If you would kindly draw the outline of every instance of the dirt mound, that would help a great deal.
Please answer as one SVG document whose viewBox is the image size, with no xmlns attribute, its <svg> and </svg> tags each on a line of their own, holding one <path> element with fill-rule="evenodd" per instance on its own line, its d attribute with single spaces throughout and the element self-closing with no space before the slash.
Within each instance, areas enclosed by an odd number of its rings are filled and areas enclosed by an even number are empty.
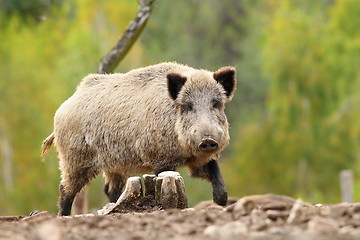
<svg viewBox="0 0 360 240">
<path fill-rule="evenodd" d="M 159 210 L 162 210 L 162 208 L 155 200 L 154 196 L 150 195 L 138 198 L 131 201 L 127 200 L 122 202 L 117 206 L 115 208 L 111 213 L 147 213 Z"/>
<path fill-rule="evenodd" d="M 43 212 L 30 216 L 0 217 L 0 239 L 13 239 L 17 240 L 30 239 L 38 240 L 47 239 L 59 240 L 64 239 L 155 239 L 197 239 L 201 240 L 224 239 L 274 240 L 279 239 L 300 240 L 304 239 L 351 240 L 360 239 L 360 204 L 314 205 L 287 197 L 274 195 L 262 195 L 245 197 L 224 208 L 207 202 L 202 203 L 195 207 L 182 210 L 176 209 L 160 210 L 152 199 L 143 198 L 133 203 L 125 203 L 107 215 L 103 216 L 91 214 L 72 217 L 59 217 Z"/>
</svg>

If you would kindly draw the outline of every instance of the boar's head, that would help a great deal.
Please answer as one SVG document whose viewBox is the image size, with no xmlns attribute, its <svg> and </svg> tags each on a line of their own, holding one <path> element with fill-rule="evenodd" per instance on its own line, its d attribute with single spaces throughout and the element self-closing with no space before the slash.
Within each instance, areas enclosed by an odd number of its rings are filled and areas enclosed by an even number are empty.
<svg viewBox="0 0 360 240">
<path fill-rule="evenodd" d="M 224 111 L 226 103 L 232 99 L 236 87 L 235 68 L 231 67 L 224 67 L 213 73 L 203 70 L 196 71 L 195 73 L 187 73 L 183 74 L 175 73 L 168 73 L 167 80 L 169 94 L 175 103 L 177 110 L 177 115 L 175 127 L 175 131 L 178 135 L 178 139 L 182 147 L 188 151 L 194 156 L 208 158 L 220 152 L 229 143 L 228 122 Z"/>
</svg>

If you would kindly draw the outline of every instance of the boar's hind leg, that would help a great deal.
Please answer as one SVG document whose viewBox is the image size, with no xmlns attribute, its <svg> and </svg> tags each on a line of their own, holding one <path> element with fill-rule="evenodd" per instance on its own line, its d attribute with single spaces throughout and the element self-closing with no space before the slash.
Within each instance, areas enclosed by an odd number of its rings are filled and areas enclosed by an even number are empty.
<svg viewBox="0 0 360 240">
<path fill-rule="evenodd" d="M 126 181 L 126 178 L 122 175 L 118 173 L 114 173 L 104 172 L 105 182 L 104 191 L 106 195 L 107 195 L 110 202 L 114 202 L 115 203 L 117 201 L 121 194 Z"/>
<path fill-rule="evenodd" d="M 220 169 L 216 160 L 212 160 L 207 163 L 207 164 L 200 168 L 190 168 L 190 170 L 191 176 L 204 178 L 205 179 L 210 181 L 212 185 L 213 191 L 213 198 L 214 202 L 220 205 L 225 206 L 227 203 L 228 196 L 227 195 L 227 191 L 221 174 Z"/>
<path fill-rule="evenodd" d="M 81 171 L 77 171 L 72 174 L 67 173 L 66 175 L 63 175 L 59 188 L 60 194 L 59 203 L 58 201 L 59 209 L 59 215 L 62 216 L 67 216 L 71 214 L 71 212 L 72 204 L 77 193 L 80 192 L 83 187 L 88 184 L 90 180 L 94 178 L 97 175 L 95 171 L 93 171 L 90 169 L 82 169 Z"/>
<path fill-rule="evenodd" d="M 71 212 L 71 208 L 76 194 L 70 193 L 72 194 L 68 194 L 65 190 L 65 188 L 63 184 L 60 184 L 59 188 L 60 194 L 59 202 L 58 203 L 59 207 L 59 211 L 58 215 L 61 216 L 69 216 Z"/>
</svg>

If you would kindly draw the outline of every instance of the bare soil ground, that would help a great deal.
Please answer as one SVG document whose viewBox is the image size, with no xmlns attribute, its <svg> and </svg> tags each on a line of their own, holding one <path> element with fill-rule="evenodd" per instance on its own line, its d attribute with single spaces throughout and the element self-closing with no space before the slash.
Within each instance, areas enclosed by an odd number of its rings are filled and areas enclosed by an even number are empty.
<svg viewBox="0 0 360 240">
<path fill-rule="evenodd" d="M 0 217 L 0 239 L 29 240 L 92 239 L 127 239 L 131 240 L 152 239 L 192 239 L 206 240 L 229 239 L 247 239 L 251 240 L 282 239 L 296 240 L 305 239 L 323 240 L 360 239 L 360 204 L 313 205 L 284 196 L 272 195 L 257 195 L 242 198 L 237 201 L 232 201 L 230 205 L 224 208 L 209 202 L 203 202 L 194 207 L 182 210 L 176 209 L 163 210 L 150 198 L 141 198 L 133 202 L 124 203 L 108 214 L 102 216 L 93 214 L 70 217 L 59 217 L 43 212 L 28 216 Z"/>
</svg>

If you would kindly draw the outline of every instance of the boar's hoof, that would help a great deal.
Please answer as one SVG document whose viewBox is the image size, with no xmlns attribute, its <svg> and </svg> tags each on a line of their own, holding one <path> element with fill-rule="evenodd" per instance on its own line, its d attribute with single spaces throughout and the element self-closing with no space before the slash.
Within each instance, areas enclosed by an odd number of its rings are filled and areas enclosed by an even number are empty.
<svg viewBox="0 0 360 240">
<path fill-rule="evenodd" d="M 221 188 L 216 189 L 213 193 L 213 199 L 215 203 L 221 206 L 226 206 L 227 204 L 228 197 L 227 192 L 225 188 L 219 187 Z"/>
<path fill-rule="evenodd" d="M 214 152 L 218 147 L 218 143 L 214 140 L 210 138 L 204 138 L 201 143 L 200 143 L 198 147 L 201 152 Z"/>
<path fill-rule="evenodd" d="M 226 206 L 227 204 L 227 194 L 221 196 L 217 196 L 214 198 L 214 202 L 219 205 L 222 206 Z"/>
</svg>

